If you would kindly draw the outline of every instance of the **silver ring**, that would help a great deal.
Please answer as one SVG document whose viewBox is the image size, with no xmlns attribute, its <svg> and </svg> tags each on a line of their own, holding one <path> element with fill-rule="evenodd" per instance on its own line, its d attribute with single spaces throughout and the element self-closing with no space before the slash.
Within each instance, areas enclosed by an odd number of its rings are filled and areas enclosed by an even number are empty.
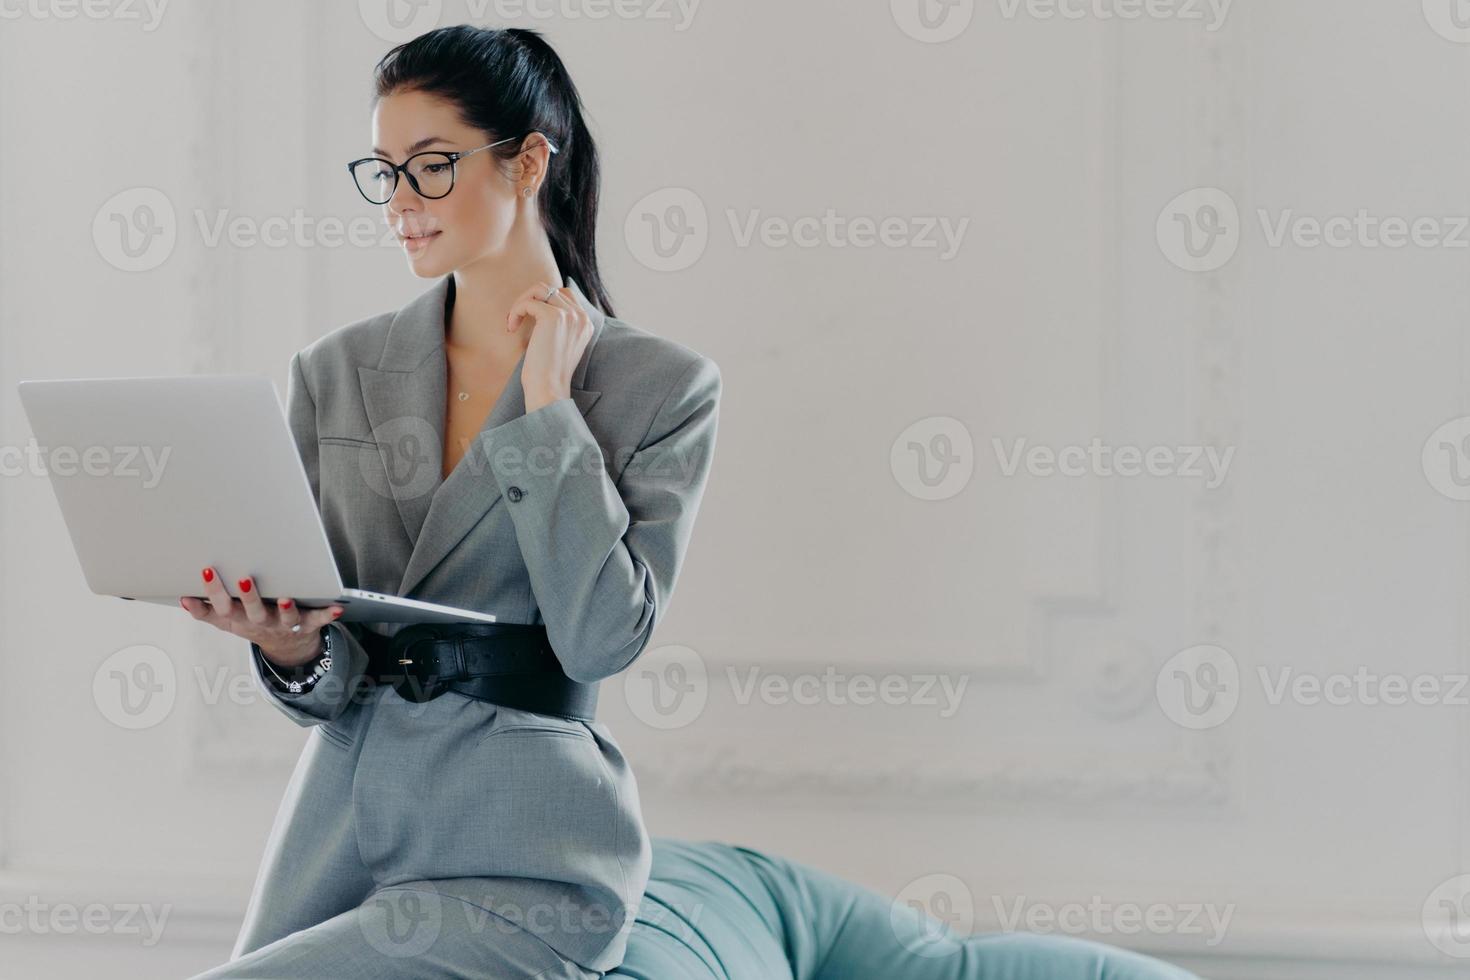
<svg viewBox="0 0 1470 980">
<path fill-rule="evenodd" d="M 292 626 L 290 630 L 294 633 L 300 633 L 303 626 L 299 623 Z"/>
<path fill-rule="evenodd" d="M 546 302 L 557 292 L 557 288 L 553 286 L 545 297 L 543 297 L 542 302 Z"/>
</svg>

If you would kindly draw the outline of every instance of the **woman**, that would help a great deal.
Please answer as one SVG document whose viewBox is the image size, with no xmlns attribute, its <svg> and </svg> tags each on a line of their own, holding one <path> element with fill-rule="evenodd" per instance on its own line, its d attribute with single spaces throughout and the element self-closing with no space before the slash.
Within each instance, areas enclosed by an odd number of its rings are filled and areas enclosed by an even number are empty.
<svg viewBox="0 0 1470 980">
<path fill-rule="evenodd" d="M 425 676 L 390 638 L 400 624 L 339 622 L 341 607 L 301 610 L 287 596 L 267 605 L 247 576 L 229 590 L 211 568 L 203 570 L 205 600 L 180 599 L 193 617 L 250 640 L 256 680 L 288 718 L 313 729 L 285 794 L 232 959 L 203 977 L 597 977 L 619 965 L 652 860 L 633 775 L 609 729 L 585 712 L 595 682 L 625 669 L 642 651 L 671 599 L 708 473 L 715 441 L 720 374 L 711 359 L 614 318 L 593 251 L 600 168 L 576 90 L 557 56 L 536 31 L 453 27 L 433 31 L 389 52 L 376 68 L 372 156 L 349 165 L 359 189 L 397 230 L 413 273 L 436 284 L 405 307 L 336 329 L 291 357 L 288 416 L 346 585 L 493 613 L 510 633 L 464 641 L 480 663 L 505 658 L 524 635 L 538 635 L 554 669 L 519 687 L 501 677 Z M 408 662 L 395 679 L 383 665 Z"/>
</svg>

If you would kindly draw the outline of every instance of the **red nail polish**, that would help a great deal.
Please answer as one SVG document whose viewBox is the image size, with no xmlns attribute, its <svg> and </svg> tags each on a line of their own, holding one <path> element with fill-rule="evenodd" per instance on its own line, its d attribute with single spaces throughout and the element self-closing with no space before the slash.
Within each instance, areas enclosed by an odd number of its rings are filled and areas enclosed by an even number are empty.
<svg viewBox="0 0 1470 980">
<path fill-rule="evenodd" d="M 214 571 L 210 568 L 207 567 L 203 569 L 202 574 L 203 578 L 206 583 L 212 582 L 214 577 Z"/>
<path fill-rule="evenodd" d="M 338 609 L 333 612 L 333 619 L 339 618 L 342 614 L 342 610 Z"/>
<path fill-rule="evenodd" d="M 288 599 L 280 599 L 279 602 L 281 608 L 286 609 L 291 608 L 293 604 L 292 600 Z"/>
<path fill-rule="evenodd" d="M 242 578 L 237 583 L 242 592 L 247 593 L 251 592 L 251 583 L 249 578 Z"/>
</svg>

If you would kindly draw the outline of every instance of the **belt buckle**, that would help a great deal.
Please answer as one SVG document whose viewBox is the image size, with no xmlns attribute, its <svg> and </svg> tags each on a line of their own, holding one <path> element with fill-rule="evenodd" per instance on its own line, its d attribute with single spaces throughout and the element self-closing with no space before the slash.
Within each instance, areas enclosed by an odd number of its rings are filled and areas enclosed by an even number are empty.
<svg viewBox="0 0 1470 980">
<path fill-rule="evenodd" d="M 454 647 L 456 655 L 456 675 L 448 678 L 435 674 L 426 679 L 419 673 L 410 669 L 403 670 L 402 675 L 396 678 L 392 686 L 401 698 L 412 703 L 423 703 L 433 700 L 450 689 L 450 685 L 465 673 L 465 664 L 462 648 L 456 637 Z M 396 661 L 401 667 L 410 668 L 422 661 L 416 661 L 412 655 L 412 646 L 425 640 L 434 641 L 448 638 L 433 628 L 433 624 L 413 624 L 395 634 Z M 404 635 L 412 636 L 405 642 L 400 642 L 399 638 Z"/>
</svg>

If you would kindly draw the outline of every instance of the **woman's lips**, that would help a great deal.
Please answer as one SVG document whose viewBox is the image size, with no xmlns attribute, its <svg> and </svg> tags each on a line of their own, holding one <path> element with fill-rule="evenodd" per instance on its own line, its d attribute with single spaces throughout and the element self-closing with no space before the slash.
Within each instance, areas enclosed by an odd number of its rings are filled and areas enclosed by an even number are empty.
<svg viewBox="0 0 1470 980">
<path fill-rule="evenodd" d="M 417 252 L 427 248 L 432 240 L 442 233 L 441 231 L 435 231 L 424 236 L 418 237 L 405 237 L 403 240 L 404 247 L 410 252 Z"/>
</svg>

